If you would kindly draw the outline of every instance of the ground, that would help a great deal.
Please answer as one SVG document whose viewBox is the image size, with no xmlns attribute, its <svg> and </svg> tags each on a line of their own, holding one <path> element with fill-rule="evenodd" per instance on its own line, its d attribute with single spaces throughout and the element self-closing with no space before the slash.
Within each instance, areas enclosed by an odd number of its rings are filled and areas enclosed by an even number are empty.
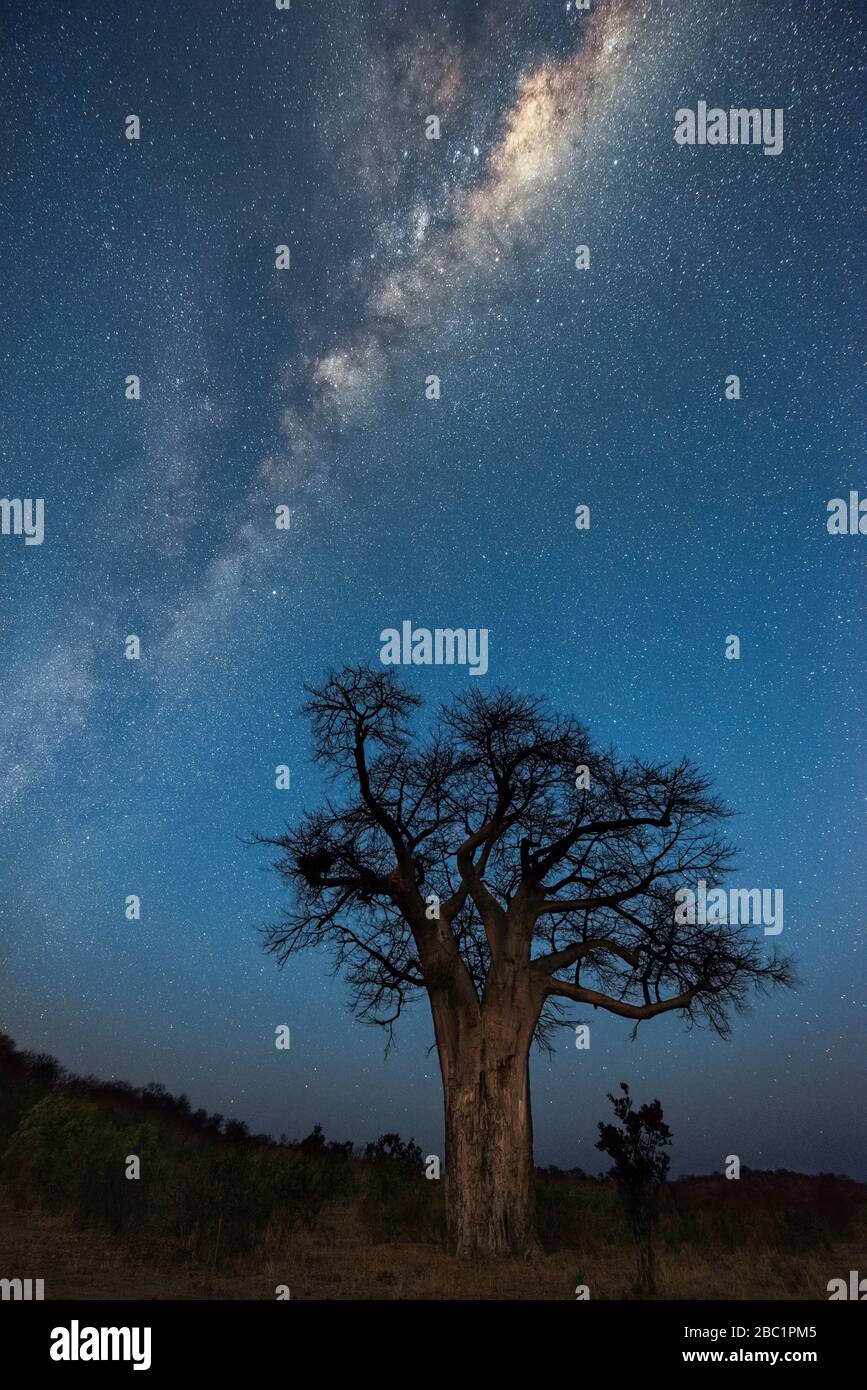
<svg viewBox="0 0 867 1390">
<path fill-rule="evenodd" d="M 292 1299 L 574 1300 L 577 1283 L 589 1284 L 591 1299 L 629 1298 L 634 1274 L 634 1256 L 627 1245 L 580 1256 L 562 1249 L 533 1261 L 501 1260 L 481 1265 L 451 1257 L 434 1245 L 409 1242 L 371 1242 L 354 1207 L 331 1212 L 315 1233 L 299 1233 L 282 1250 L 264 1250 L 256 1256 L 240 1256 L 212 1268 L 180 1261 L 159 1238 L 113 1237 L 104 1231 L 78 1230 L 64 1218 L 17 1212 L 0 1202 L 0 1274 L 45 1279 L 45 1299 L 101 1300 L 275 1299 L 277 1285 L 288 1285 Z M 856 1268 L 867 1273 L 867 1245 L 837 1242 L 819 1252 L 794 1256 L 762 1245 L 721 1255 L 720 1250 L 660 1252 L 661 1297 L 668 1299 L 827 1299 L 827 1280 Z"/>
</svg>

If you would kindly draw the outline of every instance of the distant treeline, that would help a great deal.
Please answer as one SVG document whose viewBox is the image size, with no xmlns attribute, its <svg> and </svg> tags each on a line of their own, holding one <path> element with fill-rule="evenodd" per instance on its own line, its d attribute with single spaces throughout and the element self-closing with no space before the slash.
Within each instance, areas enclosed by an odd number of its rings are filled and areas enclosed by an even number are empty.
<svg viewBox="0 0 867 1390">
<path fill-rule="evenodd" d="M 140 1087 L 70 1074 L 50 1055 L 19 1051 L 10 1037 L 0 1034 L 0 1180 L 15 1207 L 65 1216 L 79 1224 L 139 1235 L 157 1235 L 179 1254 L 200 1263 L 216 1263 L 227 1256 L 278 1245 L 296 1228 L 315 1230 L 326 1207 L 357 1202 L 369 1236 L 388 1240 L 411 1229 L 418 1240 L 439 1240 L 443 1216 L 438 1184 L 426 1181 L 420 1147 L 391 1133 L 356 1150 L 352 1142 L 328 1141 L 318 1123 L 306 1138 L 292 1142 L 250 1132 L 244 1123 L 192 1108 L 186 1095 L 176 1097 L 156 1082 Z"/>
<path fill-rule="evenodd" d="M 11 1038 L 0 1032 L 0 1085 L 4 1080 L 18 1082 L 33 1093 L 43 1093 L 48 1089 L 62 1089 L 68 1094 L 94 1103 L 115 1106 L 164 1123 L 169 1122 L 196 1135 L 218 1137 L 234 1142 L 249 1140 L 259 1145 L 274 1146 L 278 1142 L 266 1134 L 252 1134 L 244 1121 L 227 1118 L 218 1113 L 210 1114 L 202 1108 L 194 1110 L 186 1094 L 175 1096 L 159 1082 L 150 1082 L 139 1088 L 123 1080 L 105 1081 L 93 1075 L 80 1076 L 67 1071 L 51 1054 L 19 1050 Z M 295 1141 L 296 1145 L 320 1146 L 321 1129 L 318 1125 L 308 1140 Z M 329 1151 L 351 1156 L 353 1147 L 351 1143 L 328 1145 Z M 13 1099 L 9 1111 L 14 1114 L 17 1104 Z M 0 1122 L 6 1118 L 5 1107 Z M 280 1144 L 289 1142 L 281 1137 Z M 0 1140 L 4 1137 L 0 1127 Z"/>
<path fill-rule="evenodd" d="M 185 1130 L 194 1135 L 273 1148 L 287 1147 L 311 1154 L 341 1159 L 374 1160 L 391 1151 L 417 1154 L 420 1165 L 424 1158 L 412 1139 L 405 1146 L 397 1134 L 384 1135 L 374 1143 L 358 1146 L 351 1141 L 327 1141 L 319 1123 L 306 1138 L 290 1140 L 283 1134 L 278 1141 L 268 1134 L 251 1132 L 245 1122 L 199 1108 L 194 1110 L 185 1093 L 176 1096 L 158 1081 L 138 1087 L 122 1080 L 106 1081 L 91 1074 L 83 1076 L 67 1071 L 53 1055 L 18 1049 L 12 1038 L 0 1032 L 0 1149 L 10 1139 L 26 1109 L 49 1090 L 61 1090 L 71 1096 Z M 608 1182 L 602 1174 L 597 1177 L 576 1166 L 565 1168 L 549 1164 L 536 1169 L 540 1179 L 578 1179 L 589 1182 Z M 741 1163 L 741 1175 L 796 1179 L 805 1176 L 787 1168 L 755 1169 Z M 672 1181 L 691 1184 L 715 1183 L 720 1175 L 683 1174 Z M 850 1180 L 839 1175 L 820 1173 L 818 1179 L 832 1179 L 848 1184 Z"/>
<path fill-rule="evenodd" d="M 214 1266 L 236 1255 L 261 1259 L 283 1248 L 293 1232 L 327 1226 L 329 1232 L 359 1230 L 367 1240 L 440 1243 L 444 1235 L 443 1183 L 426 1178 L 427 1157 L 414 1142 L 391 1132 L 364 1146 L 327 1140 L 320 1124 L 304 1139 L 290 1142 L 250 1132 L 244 1123 L 192 1108 L 187 1096 L 174 1096 L 156 1082 L 140 1087 L 70 1074 L 51 1056 L 18 1050 L 10 1038 L 0 1034 L 0 1186 L 18 1211 L 64 1217 L 77 1225 L 153 1239 L 162 1249 L 199 1265 Z M 742 1164 L 740 1181 L 728 1181 L 722 1174 L 685 1178 L 666 1185 L 662 1193 L 660 1239 L 663 1256 L 699 1248 L 725 1252 L 761 1246 L 787 1254 L 826 1249 L 836 1240 L 863 1240 L 867 1221 L 867 1187 L 827 1173 L 814 1178 L 782 1170 L 756 1173 Z M 583 1259 L 630 1242 L 613 1183 L 581 1172 L 550 1167 L 537 1170 L 538 1229 L 546 1250 L 570 1249 Z"/>
</svg>

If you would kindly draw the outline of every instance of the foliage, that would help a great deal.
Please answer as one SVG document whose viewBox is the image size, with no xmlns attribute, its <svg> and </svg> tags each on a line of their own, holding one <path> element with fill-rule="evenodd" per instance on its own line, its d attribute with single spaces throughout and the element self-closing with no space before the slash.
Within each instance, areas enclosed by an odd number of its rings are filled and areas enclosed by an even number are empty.
<svg viewBox="0 0 867 1390">
<path fill-rule="evenodd" d="M 615 1183 L 628 1223 L 638 1247 L 639 1258 L 637 1292 L 651 1294 L 655 1292 L 655 1266 L 653 1236 L 658 1217 L 658 1195 L 660 1186 L 665 1182 L 670 1160 L 664 1149 L 671 1144 L 671 1131 L 664 1121 L 660 1102 L 655 1100 L 634 1110 L 627 1083 L 621 1083 L 622 1096 L 608 1095 L 621 1126 L 599 1123 L 600 1137 L 596 1146 L 615 1160 L 609 1175 Z"/>
<path fill-rule="evenodd" d="M 365 1147 L 364 1156 L 367 1165 L 362 1213 L 367 1230 L 377 1239 L 386 1240 L 397 1238 L 434 1239 L 441 1235 L 443 1218 L 441 1183 L 425 1178 L 422 1151 L 412 1139 L 405 1143 L 397 1133 L 387 1133 Z"/>
<path fill-rule="evenodd" d="M 3 1166 L 10 1178 L 13 1197 L 22 1204 L 38 1194 L 39 1202 L 50 1210 L 69 1212 L 85 1225 L 99 1220 L 115 1231 L 142 1219 L 158 1178 L 160 1163 L 158 1131 L 152 1124 L 116 1123 L 93 1102 L 83 1102 L 57 1091 L 44 1097 L 26 1115 L 8 1147 Z M 135 1154 L 152 1177 L 147 1187 L 126 1177 L 127 1157 Z"/>
</svg>

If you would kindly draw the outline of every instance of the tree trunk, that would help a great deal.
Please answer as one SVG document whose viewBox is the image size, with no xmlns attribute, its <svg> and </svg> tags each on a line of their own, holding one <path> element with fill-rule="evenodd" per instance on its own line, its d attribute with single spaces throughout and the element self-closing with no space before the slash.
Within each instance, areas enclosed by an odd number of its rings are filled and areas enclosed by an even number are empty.
<svg viewBox="0 0 867 1390">
<path fill-rule="evenodd" d="M 534 1175 L 529 1078 L 528 1018 L 516 1019 L 509 1010 L 485 1010 L 471 1029 L 461 1029 L 455 1044 L 439 1043 L 444 1086 L 446 1143 L 445 1170 L 448 1241 L 451 1249 L 460 1254 L 529 1256 L 538 1250 L 534 1221 Z"/>
<path fill-rule="evenodd" d="M 644 1213 L 638 1223 L 635 1232 L 638 1260 L 637 1278 L 635 1290 L 638 1297 L 653 1297 L 656 1293 L 656 1273 L 654 1243 L 654 1217 L 652 1213 Z"/>
</svg>

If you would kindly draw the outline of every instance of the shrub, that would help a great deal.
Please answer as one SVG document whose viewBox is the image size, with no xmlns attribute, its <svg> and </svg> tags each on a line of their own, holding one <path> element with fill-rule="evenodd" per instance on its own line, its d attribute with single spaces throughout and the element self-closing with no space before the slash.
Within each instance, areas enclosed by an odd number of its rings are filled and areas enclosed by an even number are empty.
<svg viewBox="0 0 867 1390">
<path fill-rule="evenodd" d="M 444 1224 L 442 1184 L 424 1178 L 422 1152 L 412 1139 L 405 1144 L 397 1133 L 388 1133 L 366 1147 L 364 1155 L 367 1164 L 362 1212 L 364 1223 L 374 1238 L 386 1240 L 399 1236 L 419 1240 L 440 1238 Z"/>
<path fill-rule="evenodd" d="M 146 1217 L 162 1188 L 158 1132 L 152 1124 L 115 1123 L 95 1104 L 74 1099 L 59 1092 L 51 1092 L 29 1110 L 10 1141 L 3 1162 L 14 1200 L 20 1205 L 28 1201 L 48 1211 L 69 1213 L 84 1224 L 98 1222 L 115 1231 Z M 134 1154 L 141 1160 L 142 1178 L 133 1181 L 126 1177 L 127 1157 Z"/>
</svg>

